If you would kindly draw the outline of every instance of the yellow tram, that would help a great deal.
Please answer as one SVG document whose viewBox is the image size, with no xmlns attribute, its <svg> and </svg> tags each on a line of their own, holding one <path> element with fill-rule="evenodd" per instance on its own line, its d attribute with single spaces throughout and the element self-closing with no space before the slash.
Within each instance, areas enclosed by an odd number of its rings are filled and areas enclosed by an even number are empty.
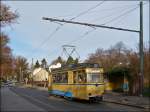
<svg viewBox="0 0 150 112">
<path fill-rule="evenodd" d="M 51 69 L 51 72 L 49 76 L 48 85 L 48 89 L 49 95 L 58 95 L 62 96 L 66 98 L 72 99 L 74 98 L 87 100 L 94 101 L 100 101 L 102 100 L 102 96 L 104 92 L 104 85 L 103 72 L 103 68 L 100 67 L 99 64 L 81 63 L 77 64 L 73 64 L 59 68 Z"/>
</svg>

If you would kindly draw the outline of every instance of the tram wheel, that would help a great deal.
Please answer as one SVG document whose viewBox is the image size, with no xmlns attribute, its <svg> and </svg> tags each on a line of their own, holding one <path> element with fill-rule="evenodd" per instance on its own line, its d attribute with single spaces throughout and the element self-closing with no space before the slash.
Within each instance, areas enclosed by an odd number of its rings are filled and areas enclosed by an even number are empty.
<svg viewBox="0 0 150 112">
<path fill-rule="evenodd" d="M 94 102 L 94 100 L 93 99 L 89 99 L 89 102 L 90 104 Z"/>
</svg>

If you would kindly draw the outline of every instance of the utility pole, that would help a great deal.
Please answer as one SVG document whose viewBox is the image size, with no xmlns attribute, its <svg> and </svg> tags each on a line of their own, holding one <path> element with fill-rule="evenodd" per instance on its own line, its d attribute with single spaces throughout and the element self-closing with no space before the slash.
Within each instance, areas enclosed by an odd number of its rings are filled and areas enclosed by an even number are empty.
<svg viewBox="0 0 150 112">
<path fill-rule="evenodd" d="M 21 67 L 19 67 L 20 73 L 20 77 L 19 78 L 21 84 L 22 72 Z"/>
<path fill-rule="evenodd" d="M 31 64 L 32 68 L 31 66 L 32 71 L 31 69 L 32 75 L 32 88 L 33 86 L 33 57 L 32 60 L 32 66 Z"/>
<path fill-rule="evenodd" d="M 139 68 L 140 66 L 140 71 L 138 75 L 139 75 L 139 83 L 140 87 L 139 85 L 140 94 L 139 92 L 140 96 L 142 96 L 144 81 L 144 73 L 143 69 L 144 63 L 143 48 L 143 3 L 144 2 L 140 1 L 140 28 L 139 32 L 138 30 L 127 29 L 123 28 L 113 27 L 102 25 L 93 24 L 87 23 L 77 22 L 68 20 L 60 19 L 51 18 L 43 17 L 43 20 L 48 20 L 52 22 L 56 22 L 54 21 L 60 22 L 74 24 L 82 25 L 90 27 L 95 27 L 104 28 L 118 30 L 131 32 L 138 33 L 139 35 L 139 54 L 140 58 L 139 59 L 140 63 Z"/>
<path fill-rule="evenodd" d="M 140 96 L 142 96 L 144 83 L 144 67 L 143 69 L 144 65 L 144 60 L 143 45 L 143 3 L 144 2 L 140 1 L 140 31 L 139 36 L 140 34 L 139 39 L 139 47 L 140 61 L 140 70 L 139 77 L 140 81 L 139 79 L 140 89 Z"/>
</svg>

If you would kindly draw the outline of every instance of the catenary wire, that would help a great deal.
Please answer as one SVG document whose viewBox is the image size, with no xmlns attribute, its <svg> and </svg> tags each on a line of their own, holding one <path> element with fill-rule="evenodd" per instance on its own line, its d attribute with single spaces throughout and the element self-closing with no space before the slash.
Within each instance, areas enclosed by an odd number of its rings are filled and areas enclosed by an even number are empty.
<svg viewBox="0 0 150 112">
<path fill-rule="evenodd" d="M 87 13 L 91 10 L 99 6 L 103 3 L 105 2 L 103 1 L 98 4 L 94 6 L 83 12 L 82 12 L 76 16 L 70 19 L 71 20 L 76 19 L 78 17 L 83 15 Z M 44 46 L 42 45 L 46 43 L 49 38 L 50 40 L 50 36 L 51 38 L 61 27 L 62 26 L 65 24 L 61 24 L 61 26 L 59 26 L 51 33 L 49 37 L 44 40 L 40 45 L 40 46 Z"/>
<path fill-rule="evenodd" d="M 90 11 L 96 8 L 101 5 L 106 1 L 104 0 L 103 1 L 96 5 L 90 8 L 85 11 L 80 13 L 76 16 L 70 19 L 71 20 L 75 19 L 83 15 L 84 15 Z"/>
<path fill-rule="evenodd" d="M 90 8 L 85 11 L 80 13 L 76 16 L 70 19 L 71 20 L 73 20 L 85 14 L 94 9 L 103 4 L 105 0 L 103 0 L 103 1 L 96 5 Z M 49 36 L 51 37 L 46 38 L 42 43 L 41 45 L 40 43 L 40 46 L 44 46 L 42 45 L 44 44 L 49 40 L 47 39 L 51 39 L 49 38 L 52 37 L 57 31 L 58 33 L 58 29 L 59 31 L 61 27 L 62 28 L 63 25 L 66 24 L 66 23 L 62 24 L 60 25 L 62 26 L 58 26 L 54 31 L 55 32 L 51 32 L 53 33 Z M 34 51 L 35 51 L 35 50 L 34 49 Z"/>
<path fill-rule="evenodd" d="M 116 13 L 112 13 L 102 17 L 99 17 L 88 22 L 93 22 L 102 20 L 113 16 L 117 14 L 119 14 L 115 12 Z M 127 11 L 125 10 L 130 8 L 128 7 L 124 8 L 123 10 L 119 11 L 119 13 L 122 12 L 123 11 Z"/>
<path fill-rule="evenodd" d="M 86 36 L 96 30 L 96 28 L 92 30 L 90 30 L 86 32 L 81 36 L 79 37 L 81 38 L 78 38 L 74 40 L 73 40 L 70 42 L 69 43 L 75 42 L 78 41 Z M 140 6 L 136 6 L 136 7 L 130 10 L 129 10 L 122 14 L 118 16 L 117 15 L 118 18 L 117 19 L 123 16 L 124 16 L 129 13 L 133 11 L 139 7 Z M 115 19 L 114 18 L 111 20 L 117 20 L 116 19 L 116 16 Z M 105 22 L 104 24 L 100 24 L 102 25 L 106 24 Z M 111 21 L 108 23 L 112 22 L 114 21 Z"/>
<path fill-rule="evenodd" d="M 104 25 L 110 23 L 117 20 L 122 17 L 137 9 L 138 8 L 140 7 L 138 6 L 136 6 L 136 7 L 130 10 L 129 10 L 126 12 L 114 18 L 109 21 L 104 23 L 105 24 L 101 24 Z M 92 30 L 90 30 L 86 32 L 81 36 L 80 37 L 80 38 L 73 40 L 70 42 L 69 43 L 75 42 L 82 38 L 83 38 L 89 34 L 96 30 L 96 28 Z M 146 3 L 145 2 L 145 4 L 146 4 Z M 143 5 L 144 5 L 144 4 L 143 3 Z"/>
<path fill-rule="evenodd" d="M 118 21 L 112 22 L 114 21 L 110 22 L 110 23 L 114 22 L 112 23 L 116 25 L 116 23 L 119 23 L 123 20 L 125 20 L 120 18 L 124 17 L 125 18 L 129 13 L 130 15 L 130 12 L 122 16 L 117 19 Z M 143 5 L 147 4 L 147 2 L 145 3 L 143 3 Z M 120 20 L 118 20 L 119 18 Z M 138 5 L 139 5 L 139 4 L 138 3 Z M 133 9 L 133 11 L 134 11 L 134 10 Z M 132 11 L 131 10 L 131 12 L 132 12 Z"/>
<path fill-rule="evenodd" d="M 118 7 L 108 8 L 104 9 L 100 9 L 93 11 L 89 11 L 88 14 L 93 13 L 99 13 L 101 11 L 111 11 L 122 8 L 126 8 L 128 6 L 134 6 L 138 4 L 133 4 L 135 5 L 126 5 Z M 61 17 L 65 18 L 76 15 L 74 14 L 65 14 L 67 15 L 56 16 L 53 18 L 61 18 Z"/>
<path fill-rule="evenodd" d="M 105 25 L 112 22 L 117 20 L 121 17 L 126 15 L 127 14 L 128 14 L 133 11 L 137 9 L 138 8 L 140 7 L 138 6 L 134 8 L 129 10 L 126 12 L 112 19 L 108 21 L 101 25 Z"/>
</svg>

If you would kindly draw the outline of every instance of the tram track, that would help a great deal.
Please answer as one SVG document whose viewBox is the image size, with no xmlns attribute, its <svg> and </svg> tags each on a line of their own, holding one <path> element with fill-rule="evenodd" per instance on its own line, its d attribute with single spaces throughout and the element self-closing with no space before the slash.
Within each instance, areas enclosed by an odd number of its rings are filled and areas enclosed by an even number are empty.
<svg viewBox="0 0 150 112">
<path fill-rule="evenodd" d="M 39 107 L 40 107 L 47 111 L 87 111 L 85 110 L 90 111 L 122 111 L 134 110 L 139 111 L 137 110 L 143 111 L 143 110 L 136 107 L 133 107 L 125 105 L 117 104 L 103 101 L 99 103 L 95 103 L 89 104 L 88 102 L 84 101 L 77 100 L 73 101 L 70 101 L 65 99 L 61 97 L 57 97 L 53 96 L 49 97 L 47 92 L 45 91 L 41 91 L 36 89 L 28 88 L 10 87 L 10 90 L 14 92 L 27 100 L 32 103 Z"/>
<path fill-rule="evenodd" d="M 12 88 L 11 89 L 12 91 L 19 95 L 28 100 L 34 104 L 37 104 L 35 105 L 40 106 L 46 108 L 46 110 L 50 110 L 52 109 L 59 111 L 63 111 L 64 109 L 67 110 L 77 110 L 84 109 L 85 105 L 83 106 L 80 105 L 80 106 L 77 105 L 73 103 L 73 104 L 69 101 L 63 98 L 53 97 L 55 96 L 49 97 L 48 95 L 44 96 L 42 95 L 36 94 L 36 97 L 34 94 L 30 94 L 32 90 L 33 93 L 32 88 L 31 91 L 27 91 L 24 93 L 23 93 L 25 89 L 21 88 L 21 90 L 20 88 L 19 91 L 22 90 L 20 91 L 23 91 L 18 93 L 18 90 L 17 90 L 14 89 L 16 88 Z M 58 108 L 56 109 L 56 105 L 59 105 L 59 110 Z M 61 104 L 65 104 L 65 106 L 63 105 Z M 15 89 L 19 89 L 17 88 Z M 66 107 L 68 108 L 65 108 Z"/>
</svg>

